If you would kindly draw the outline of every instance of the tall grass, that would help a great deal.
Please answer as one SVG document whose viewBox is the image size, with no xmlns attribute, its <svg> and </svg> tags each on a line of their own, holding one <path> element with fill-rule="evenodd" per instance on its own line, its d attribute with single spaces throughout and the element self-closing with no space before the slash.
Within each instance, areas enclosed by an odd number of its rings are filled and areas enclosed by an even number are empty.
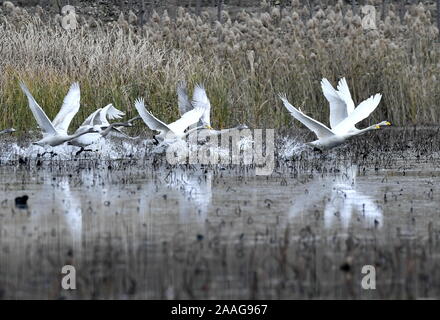
<svg viewBox="0 0 440 320">
<path fill-rule="evenodd" d="M 346 76 L 356 103 L 377 92 L 383 93 L 382 102 L 369 121 L 389 120 L 396 125 L 439 123 L 440 117 L 440 87 L 437 79 L 440 74 L 440 49 L 437 41 L 438 31 L 429 11 L 422 5 L 412 5 L 401 22 L 396 6 L 390 5 L 385 21 L 377 20 L 377 30 L 365 31 L 361 25 L 361 17 L 352 14 L 351 6 L 341 4 L 313 11 L 310 19 L 309 8 L 300 6 L 298 1 L 293 0 L 292 5 L 281 10 L 275 7 L 268 12 L 250 14 L 243 10 L 233 22 L 227 12 L 223 12 L 222 23 L 211 23 L 211 17 L 205 11 L 198 18 L 179 7 L 176 19 L 170 19 L 166 11 L 160 16 L 154 12 L 148 24 L 141 27 L 132 25 L 121 15 L 118 21 L 106 23 L 93 19 L 81 19 L 77 31 L 66 32 L 59 25 L 59 16 L 43 23 L 42 12 L 32 16 L 22 9 L 14 8 L 0 20 L 0 127 L 14 126 L 18 129 L 26 129 L 36 125 L 18 84 L 19 78 L 25 81 L 49 117 L 54 117 L 70 84 L 77 79 L 81 86 L 81 110 L 74 120 L 72 128 L 80 124 L 90 112 L 111 102 L 130 116 L 136 114 L 132 104 L 137 96 L 145 96 L 154 114 L 166 121 L 171 121 L 177 118 L 177 99 L 174 91 L 178 80 L 186 79 L 190 87 L 197 82 L 205 83 L 212 105 L 212 119 L 215 127 L 224 127 L 244 122 L 252 127 L 286 128 L 295 125 L 277 98 L 277 92 L 286 92 L 291 102 L 318 120 L 327 122 L 329 109 L 320 89 L 320 78 L 327 77 L 335 84 L 337 79 Z"/>
</svg>

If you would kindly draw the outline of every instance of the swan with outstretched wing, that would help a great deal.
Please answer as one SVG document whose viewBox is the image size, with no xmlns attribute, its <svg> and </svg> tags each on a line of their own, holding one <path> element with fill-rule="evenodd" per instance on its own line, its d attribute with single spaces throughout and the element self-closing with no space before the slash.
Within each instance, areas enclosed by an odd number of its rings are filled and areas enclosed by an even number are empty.
<svg viewBox="0 0 440 320">
<path fill-rule="evenodd" d="M 206 92 L 205 88 L 201 85 L 197 85 L 194 90 L 192 104 L 195 107 L 201 107 L 205 110 L 200 120 L 201 124 L 205 126 L 208 129 L 206 133 L 207 136 L 214 135 L 220 135 L 235 130 L 248 129 L 247 125 L 242 124 L 235 127 L 218 130 L 213 129 L 211 125 L 210 116 L 211 104 Z"/>
<path fill-rule="evenodd" d="M 345 78 L 339 82 L 338 91 L 333 88 L 327 79 L 323 79 L 321 83 L 324 95 L 329 102 L 330 106 L 330 128 L 318 121 L 308 116 L 289 103 L 285 94 L 280 94 L 279 96 L 285 107 L 293 117 L 299 121 L 309 129 L 314 132 L 318 139 L 307 144 L 321 150 L 333 148 L 343 143 L 349 138 L 362 134 L 371 130 L 379 129 L 383 126 L 387 126 L 392 125 L 387 121 L 383 121 L 379 123 L 360 130 L 355 127 L 356 124 L 366 118 L 376 109 L 382 98 L 381 94 L 374 95 L 365 100 L 355 108 Z"/>
<path fill-rule="evenodd" d="M 61 109 L 53 122 L 49 119 L 43 110 L 38 104 L 24 83 L 20 81 L 20 87 L 25 94 L 28 100 L 28 105 L 43 134 L 43 138 L 33 143 L 33 144 L 45 147 L 50 146 L 54 147 L 79 137 L 79 136 L 96 131 L 92 128 L 86 131 L 69 135 L 67 131 L 70 124 L 73 118 L 79 110 L 80 104 L 80 88 L 77 82 L 73 83 L 64 99 Z"/>
<path fill-rule="evenodd" d="M 125 122 L 118 122 L 110 123 L 109 120 L 119 119 L 126 114 L 116 108 L 111 104 L 109 104 L 103 108 L 100 108 L 88 116 L 81 126 L 77 129 L 76 133 L 78 133 L 89 130 L 90 128 L 94 128 L 95 132 L 82 135 L 68 142 L 69 145 L 73 145 L 82 148 L 75 154 L 79 154 L 84 151 L 93 151 L 89 149 L 84 148 L 95 143 L 101 138 L 107 137 L 110 132 L 114 131 L 128 138 L 133 139 L 120 130 L 121 127 L 131 127 L 133 121 L 137 120 L 140 117 L 136 117 Z"/>
<path fill-rule="evenodd" d="M 176 139 L 180 139 L 184 137 L 194 130 L 197 130 L 205 126 L 194 128 L 188 131 L 184 131 L 192 125 L 198 123 L 203 114 L 205 110 L 203 106 L 194 107 L 193 109 L 186 112 L 181 116 L 181 118 L 169 124 L 167 124 L 155 117 L 151 112 L 147 110 L 145 106 L 145 102 L 143 98 L 138 98 L 135 102 L 135 107 L 143 121 L 150 129 L 155 131 L 159 131 L 159 134 L 154 136 L 155 142 L 161 143 L 165 141 L 171 141 Z"/>
</svg>

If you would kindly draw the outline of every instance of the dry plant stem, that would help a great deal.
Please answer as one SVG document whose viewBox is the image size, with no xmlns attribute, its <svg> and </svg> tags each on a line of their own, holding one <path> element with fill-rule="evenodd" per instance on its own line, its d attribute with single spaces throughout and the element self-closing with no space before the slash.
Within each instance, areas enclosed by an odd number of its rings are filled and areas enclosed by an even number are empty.
<svg viewBox="0 0 440 320">
<path fill-rule="evenodd" d="M 80 81 L 82 106 L 71 127 L 75 128 L 95 109 L 111 103 L 127 112 L 128 118 L 136 115 L 133 105 L 134 99 L 140 96 L 147 97 L 153 113 L 166 122 L 171 122 L 178 117 L 175 87 L 179 80 L 186 79 L 190 88 L 197 82 L 204 82 L 213 106 L 211 118 L 215 128 L 223 128 L 245 123 L 250 127 L 273 128 L 281 129 L 299 125 L 293 123 L 277 97 L 277 92 L 286 92 L 290 101 L 316 119 L 326 123 L 329 110 L 319 84 L 321 78 L 326 77 L 335 84 L 337 79 L 344 76 L 348 79 L 354 100 L 358 102 L 380 91 L 384 97 L 379 107 L 364 125 L 386 119 L 397 125 L 438 123 L 440 118 L 438 77 L 440 73 L 440 58 L 437 23 L 428 6 L 423 4 L 407 6 L 403 18 L 399 19 L 399 7 L 393 2 L 387 3 L 387 13 L 383 21 L 378 15 L 377 30 L 364 30 L 360 16 L 353 14 L 350 4 L 339 3 L 325 7 L 305 6 L 294 0 L 292 4 L 283 8 L 273 6 L 254 14 L 245 11 L 239 12 L 233 21 L 226 10 L 221 12 L 222 23 L 214 22 L 216 13 L 203 11 L 197 16 L 180 7 L 172 20 L 166 10 L 160 15 L 153 10 L 148 21 L 139 27 L 140 17 L 126 21 L 123 15 L 115 22 L 79 18 L 78 30 L 67 32 L 62 29 L 54 16 L 50 22 L 17 7 L 0 19 L 0 108 L 1 112 L 0 127 L 13 127 L 21 131 L 37 126 L 18 87 L 19 78 L 26 82 L 48 115 L 52 117 L 58 112 L 65 92 L 73 81 Z M 129 133 L 142 129 L 138 125 Z"/>
</svg>

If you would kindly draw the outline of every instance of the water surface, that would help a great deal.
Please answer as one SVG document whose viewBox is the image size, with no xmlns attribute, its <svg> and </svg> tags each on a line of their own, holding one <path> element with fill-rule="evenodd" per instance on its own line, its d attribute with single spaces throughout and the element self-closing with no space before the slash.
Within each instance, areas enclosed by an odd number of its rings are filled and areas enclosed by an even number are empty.
<svg viewBox="0 0 440 320">
<path fill-rule="evenodd" d="M 440 169 L 435 152 L 420 153 L 414 150 L 395 152 L 374 151 L 363 157 L 341 150 L 321 155 L 304 153 L 288 159 L 279 159 L 274 173 L 269 176 L 254 176 L 253 170 L 235 166 L 172 166 L 145 157 L 145 149 L 135 145 L 122 156 L 104 156 L 95 160 L 91 154 L 78 159 L 58 157 L 34 158 L 29 150 L 22 149 L 2 160 L 0 173 L 0 298 L 84 298 L 163 299 L 186 298 L 214 299 L 257 298 L 439 298 L 440 275 L 437 267 L 440 261 L 439 238 Z M 69 292 L 61 288 L 61 268 L 67 264 L 75 266 L 77 274 L 77 289 Z M 375 265 L 377 276 L 376 290 L 361 289 L 362 269 L 364 265 Z M 13 200 L 24 195 L 29 197 L 27 208 L 18 208 Z"/>
</svg>

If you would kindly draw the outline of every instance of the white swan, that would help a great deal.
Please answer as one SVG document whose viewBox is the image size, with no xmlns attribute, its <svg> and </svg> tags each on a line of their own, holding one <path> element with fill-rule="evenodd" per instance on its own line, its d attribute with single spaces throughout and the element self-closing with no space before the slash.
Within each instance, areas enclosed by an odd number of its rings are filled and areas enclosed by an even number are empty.
<svg viewBox="0 0 440 320">
<path fill-rule="evenodd" d="M 0 134 L 4 134 L 11 133 L 17 131 L 13 128 L 10 128 L 6 129 L 2 130 L 1 129 Z"/>
<path fill-rule="evenodd" d="M 76 138 L 86 133 L 95 132 L 93 128 L 83 132 L 70 135 L 67 132 L 69 126 L 73 118 L 78 111 L 80 106 L 80 90 L 78 82 L 73 83 L 64 99 L 61 109 L 53 121 L 51 122 L 45 113 L 31 94 L 29 90 L 23 82 L 20 82 L 20 86 L 27 97 L 29 106 L 39 126 L 42 131 L 43 137 L 42 139 L 33 143 L 33 144 L 38 145 L 43 147 L 50 146 L 54 147 Z"/>
<path fill-rule="evenodd" d="M 181 116 L 192 109 L 194 108 L 189 100 L 185 81 L 179 81 L 177 85 L 177 89 L 176 90 L 178 98 L 178 104 L 179 112 Z"/>
<path fill-rule="evenodd" d="M 190 102 L 188 96 L 185 82 L 181 81 L 178 85 L 177 90 L 179 106 L 179 111 L 189 110 L 194 107 L 201 107 L 205 109 L 204 113 L 200 119 L 200 122 L 203 127 L 208 130 L 209 135 L 220 135 L 227 132 L 234 130 L 246 129 L 249 128 L 245 125 L 239 125 L 235 127 L 226 129 L 216 130 L 212 128 L 210 118 L 211 105 L 205 89 L 203 85 L 197 85 L 194 90 L 192 102 Z"/>
<path fill-rule="evenodd" d="M 111 104 L 109 104 L 103 108 L 99 108 L 88 117 L 76 131 L 75 133 L 80 133 L 94 128 L 96 131 L 92 133 L 87 133 L 69 141 L 68 144 L 82 148 L 75 154 L 79 154 L 84 151 L 92 151 L 84 148 L 98 141 L 101 137 L 105 137 L 113 130 L 127 137 L 131 138 L 121 131 L 120 131 L 119 127 L 130 127 L 132 122 L 138 118 L 138 117 L 132 119 L 126 122 L 118 122 L 110 124 L 108 120 L 120 119 L 125 113 L 117 109 Z"/>
<path fill-rule="evenodd" d="M 166 143 L 180 139 L 184 137 L 194 130 L 198 129 L 201 127 L 194 128 L 186 132 L 185 131 L 188 127 L 192 125 L 197 123 L 202 116 L 205 111 L 203 107 L 197 107 L 183 114 L 180 119 L 170 124 L 166 124 L 151 114 L 145 107 L 145 103 L 143 98 L 138 98 L 135 102 L 135 107 L 145 124 L 152 130 L 159 131 L 160 134 L 153 136 L 157 143 Z"/>
<path fill-rule="evenodd" d="M 335 147 L 345 142 L 348 138 L 362 134 L 368 131 L 391 125 L 389 121 L 383 121 L 379 123 L 360 130 L 355 127 L 356 124 L 369 116 L 377 107 L 381 99 L 381 94 L 377 94 L 363 101 L 355 109 L 348 87 L 344 78 L 339 82 L 338 91 L 335 90 L 325 78 L 322 82 L 322 87 L 324 94 L 330 103 L 330 121 L 331 129 L 319 122 L 313 119 L 291 105 L 284 94 L 278 94 L 286 108 L 291 114 L 295 118 L 316 134 L 318 139 L 307 144 L 318 149 L 323 150 Z"/>
<path fill-rule="evenodd" d="M 191 105 L 195 108 L 199 108 L 199 107 L 204 109 L 202 116 L 199 121 L 206 128 L 210 130 L 214 130 L 211 126 L 210 116 L 211 106 L 210 102 L 207 96 L 206 91 L 203 85 L 199 84 L 194 87 L 193 97 Z"/>
</svg>

